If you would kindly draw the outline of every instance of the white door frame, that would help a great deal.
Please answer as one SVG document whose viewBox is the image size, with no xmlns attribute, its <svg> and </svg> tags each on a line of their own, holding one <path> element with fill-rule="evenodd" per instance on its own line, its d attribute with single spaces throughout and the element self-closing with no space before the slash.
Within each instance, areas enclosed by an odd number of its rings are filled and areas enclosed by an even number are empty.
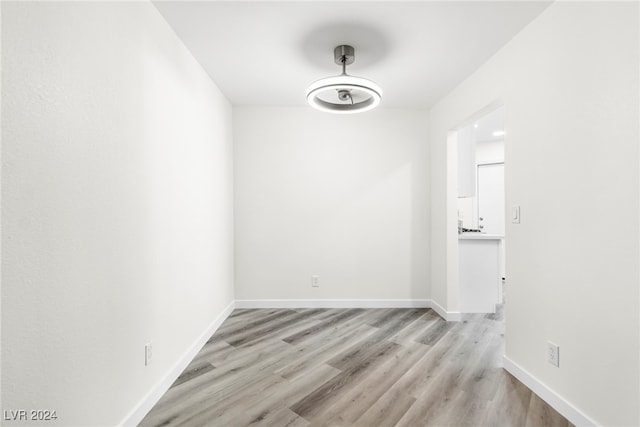
<svg viewBox="0 0 640 427">
<path fill-rule="evenodd" d="M 505 104 L 501 100 L 496 100 L 480 110 L 448 131 L 446 144 L 447 148 L 446 217 L 446 278 L 447 300 L 444 309 L 447 321 L 457 321 L 461 320 L 460 303 L 460 290 L 458 274 L 458 266 L 457 203 L 458 196 L 457 191 L 457 134 L 458 130 L 499 108 L 505 108 Z M 505 114 L 505 129 L 507 129 Z M 504 162 L 506 165 L 506 150 Z"/>
</svg>

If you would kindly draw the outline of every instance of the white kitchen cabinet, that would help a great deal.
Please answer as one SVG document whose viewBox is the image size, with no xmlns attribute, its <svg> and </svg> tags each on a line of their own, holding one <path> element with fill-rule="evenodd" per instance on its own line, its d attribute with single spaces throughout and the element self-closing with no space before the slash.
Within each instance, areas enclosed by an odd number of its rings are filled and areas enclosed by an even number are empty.
<svg viewBox="0 0 640 427">
<path fill-rule="evenodd" d="M 460 312 L 465 313 L 494 313 L 496 304 L 500 302 L 501 296 L 500 288 L 501 284 L 501 267 L 500 246 L 502 242 L 503 236 L 477 233 L 460 234 L 458 247 L 460 302 Z"/>
<path fill-rule="evenodd" d="M 476 194 L 476 145 L 474 128 L 471 125 L 461 129 L 457 132 L 458 164 L 458 197 L 474 197 Z"/>
</svg>

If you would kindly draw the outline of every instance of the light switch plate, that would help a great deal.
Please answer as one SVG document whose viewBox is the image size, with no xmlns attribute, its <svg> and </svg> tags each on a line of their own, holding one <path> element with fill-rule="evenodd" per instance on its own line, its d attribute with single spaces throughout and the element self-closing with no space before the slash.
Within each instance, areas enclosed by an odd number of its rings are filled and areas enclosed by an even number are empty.
<svg viewBox="0 0 640 427">
<path fill-rule="evenodd" d="M 548 342 L 548 351 L 547 358 L 549 363 L 557 367 L 559 367 L 559 347 L 558 345 L 551 342 Z"/>
<path fill-rule="evenodd" d="M 512 205 L 511 210 L 511 222 L 515 224 L 521 223 L 520 222 L 520 206 L 518 205 Z"/>
<path fill-rule="evenodd" d="M 146 344 L 145 345 L 145 366 L 149 366 L 151 363 L 152 358 L 153 354 L 153 347 L 151 342 Z"/>
</svg>

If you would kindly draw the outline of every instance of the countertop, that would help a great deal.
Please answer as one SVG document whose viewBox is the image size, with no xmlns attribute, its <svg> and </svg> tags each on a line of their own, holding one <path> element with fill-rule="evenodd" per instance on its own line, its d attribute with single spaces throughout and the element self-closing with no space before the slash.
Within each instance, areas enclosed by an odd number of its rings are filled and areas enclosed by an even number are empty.
<svg viewBox="0 0 640 427">
<path fill-rule="evenodd" d="M 463 233 L 458 235 L 458 240 L 500 240 L 504 239 L 504 235 L 500 235 L 480 233 L 471 232 L 469 233 Z"/>
</svg>

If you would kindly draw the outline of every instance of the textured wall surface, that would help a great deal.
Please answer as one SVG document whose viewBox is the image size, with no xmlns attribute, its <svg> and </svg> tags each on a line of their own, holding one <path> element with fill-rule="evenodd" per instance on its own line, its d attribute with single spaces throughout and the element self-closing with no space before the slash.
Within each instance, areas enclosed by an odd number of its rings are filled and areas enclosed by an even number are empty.
<svg viewBox="0 0 640 427">
<path fill-rule="evenodd" d="M 71 2 L 67 3 L 2 3 L 2 410 L 36 409 L 57 410 L 58 421 L 46 425 L 108 426 L 120 423 L 233 299 L 231 107 L 150 3 Z M 144 367 L 144 345 L 151 341 L 154 347 L 152 365 Z"/>
</svg>

